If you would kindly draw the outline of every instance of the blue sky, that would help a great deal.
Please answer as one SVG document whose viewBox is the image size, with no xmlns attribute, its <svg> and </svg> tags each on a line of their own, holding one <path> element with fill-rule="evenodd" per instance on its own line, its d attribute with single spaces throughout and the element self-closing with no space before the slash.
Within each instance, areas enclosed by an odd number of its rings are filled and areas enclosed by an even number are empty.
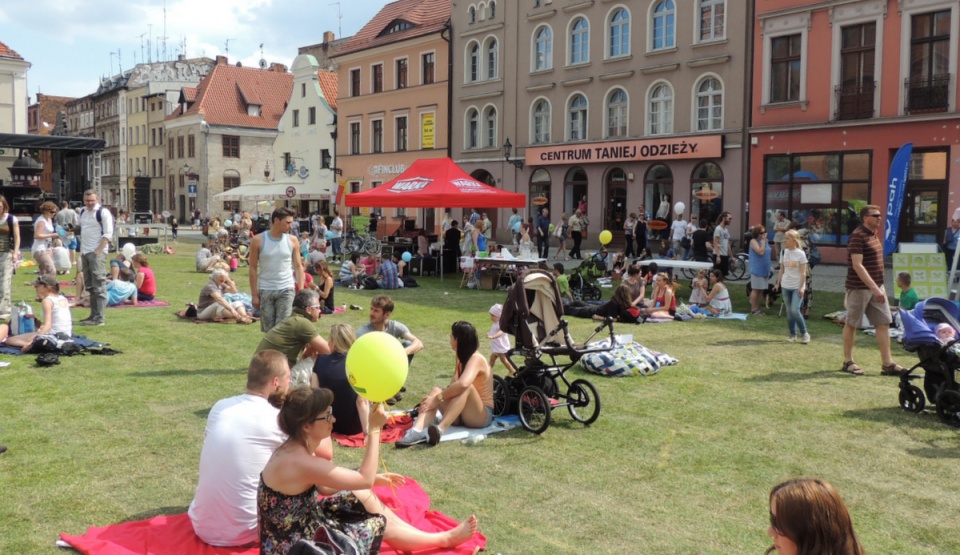
<svg viewBox="0 0 960 555">
<path fill-rule="evenodd" d="M 164 0 L 1 0 L 0 5 L 0 40 L 33 65 L 28 72 L 28 93 L 34 102 L 38 91 L 48 95 L 79 97 L 95 92 L 101 76 L 119 73 L 119 62 L 125 70 L 144 60 L 151 35 L 153 39 L 153 61 L 157 61 L 158 38 L 164 35 Z M 298 47 L 322 42 L 322 32 L 329 30 L 338 35 L 338 26 L 342 26 L 343 37 L 353 35 L 386 4 L 388 0 L 341 0 L 339 6 L 328 0 L 166 0 L 167 59 L 174 59 L 181 51 L 181 43 L 185 40 L 187 57 L 223 55 L 229 38 L 229 61 L 255 67 L 261 56 L 260 44 L 263 43 L 263 58 L 290 66 L 297 53 Z M 338 8 L 343 20 L 338 22 Z"/>
</svg>

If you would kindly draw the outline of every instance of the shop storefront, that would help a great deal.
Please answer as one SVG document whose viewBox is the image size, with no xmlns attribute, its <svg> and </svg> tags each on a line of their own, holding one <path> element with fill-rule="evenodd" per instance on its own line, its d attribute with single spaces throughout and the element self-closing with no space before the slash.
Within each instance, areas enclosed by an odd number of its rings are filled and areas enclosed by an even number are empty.
<svg viewBox="0 0 960 555">
<path fill-rule="evenodd" d="M 751 163 L 751 182 L 761 185 L 751 189 L 750 200 L 769 230 L 777 220 L 777 212 L 782 211 L 787 219 L 798 223 L 820 247 L 825 262 L 846 263 L 846 245 L 850 234 L 859 224 L 858 212 L 865 204 L 886 205 L 889 168 L 896 151 L 907 141 L 914 143 L 898 237 L 901 242 L 936 243 L 949 223 L 949 216 L 958 205 L 950 191 L 960 190 L 957 168 L 960 137 L 958 121 L 945 126 L 943 121 L 879 125 L 755 134 L 756 142 Z"/>
</svg>

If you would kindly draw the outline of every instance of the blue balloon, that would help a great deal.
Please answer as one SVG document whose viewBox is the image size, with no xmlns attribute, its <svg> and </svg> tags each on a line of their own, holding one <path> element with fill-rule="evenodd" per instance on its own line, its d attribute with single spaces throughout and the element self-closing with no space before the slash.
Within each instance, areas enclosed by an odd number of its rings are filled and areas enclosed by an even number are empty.
<svg viewBox="0 0 960 555">
<path fill-rule="evenodd" d="M 401 257 L 404 262 L 410 262 L 412 258 L 412 256 L 410 252 L 404 252 Z"/>
<path fill-rule="evenodd" d="M 334 235 L 332 231 L 328 230 L 326 234 L 326 238 L 329 240 L 333 239 Z"/>
<path fill-rule="evenodd" d="M 232 220 L 228 219 L 224 221 L 224 226 L 225 228 L 229 228 L 232 227 L 233 223 Z"/>
</svg>

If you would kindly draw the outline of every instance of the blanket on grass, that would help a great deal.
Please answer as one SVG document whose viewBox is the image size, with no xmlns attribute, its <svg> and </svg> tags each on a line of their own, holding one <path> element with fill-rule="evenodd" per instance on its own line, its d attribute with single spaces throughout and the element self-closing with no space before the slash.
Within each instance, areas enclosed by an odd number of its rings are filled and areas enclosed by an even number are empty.
<svg viewBox="0 0 960 555">
<path fill-rule="evenodd" d="M 139 301 L 137 305 L 121 303 L 120 305 L 108 306 L 108 308 L 133 308 L 156 307 L 163 307 L 170 306 L 169 302 L 162 301 L 162 300 L 155 299 L 150 301 Z"/>
<path fill-rule="evenodd" d="M 460 426 L 450 426 L 441 438 L 440 442 L 454 441 L 481 435 L 488 435 L 509 430 L 520 425 L 519 417 L 515 415 L 507 415 L 496 418 L 490 426 L 480 429 L 468 428 Z M 405 414 L 391 419 L 383 429 L 381 436 L 381 443 L 394 443 L 403 437 L 404 433 L 413 426 L 413 420 Z M 332 438 L 340 445 L 345 447 L 362 448 L 364 444 L 364 438 L 362 433 L 353 435 L 332 434 Z"/>
<path fill-rule="evenodd" d="M 202 542 L 195 534 L 187 514 L 157 516 L 146 520 L 127 522 L 100 527 L 90 527 L 85 534 L 77 535 L 61 534 L 61 539 L 84 555 L 258 555 L 258 547 L 240 548 L 212 547 Z M 373 491 L 385 505 L 391 508 L 400 518 L 421 530 L 432 532 L 447 530 L 457 525 L 458 521 L 442 513 L 429 510 L 430 498 L 415 480 L 408 477 L 405 484 L 393 490 L 389 487 L 374 487 Z M 417 551 L 417 555 L 467 555 L 486 548 L 486 537 L 478 531 L 470 540 L 453 549 L 437 549 Z M 384 543 L 380 553 L 387 555 L 398 555 L 402 554 Z"/>
<path fill-rule="evenodd" d="M 104 347 L 108 344 L 103 344 L 92 340 L 82 335 L 78 335 L 74 334 L 72 338 L 73 342 L 77 345 L 85 349 L 99 349 Z M 36 353 L 23 353 L 19 347 L 8 346 L 5 344 L 0 344 L 0 355 L 11 355 L 18 356 L 26 354 L 30 354 L 36 357 Z"/>
</svg>

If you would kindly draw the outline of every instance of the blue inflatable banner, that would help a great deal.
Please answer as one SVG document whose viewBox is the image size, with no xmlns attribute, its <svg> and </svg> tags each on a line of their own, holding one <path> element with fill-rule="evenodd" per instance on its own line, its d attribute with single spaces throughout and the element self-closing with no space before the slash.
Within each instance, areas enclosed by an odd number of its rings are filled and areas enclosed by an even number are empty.
<svg viewBox="0 0 960 555">
<path fill-rule="evenodd" d="M 905 143 L 896 153 L 891 164 L 889 175 L 888 190 L 884 235 L 884 256 L 889 256 L 896 251 L 899 219 L 903 206 L 903 201 L 913 145 L 912 143 Z"/>
</svg>

